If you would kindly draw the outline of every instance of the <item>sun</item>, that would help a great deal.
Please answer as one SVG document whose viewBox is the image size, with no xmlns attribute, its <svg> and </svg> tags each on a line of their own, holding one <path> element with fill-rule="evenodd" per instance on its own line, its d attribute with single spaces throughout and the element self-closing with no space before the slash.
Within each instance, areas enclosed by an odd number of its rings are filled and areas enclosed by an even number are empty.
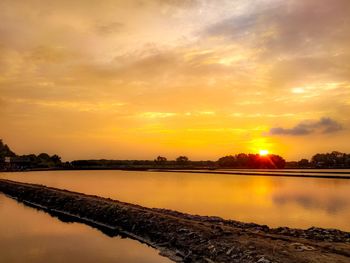
<svg viewBox="0 0 350 263">
<path fill-rule="evenodd" d="M 269 151 L 267 150 L 262 150 L 264 149 L 260 150 L 259 151 L 259 155 L 261 156 L 265 156 L 269 154 Z"/>
</svg>

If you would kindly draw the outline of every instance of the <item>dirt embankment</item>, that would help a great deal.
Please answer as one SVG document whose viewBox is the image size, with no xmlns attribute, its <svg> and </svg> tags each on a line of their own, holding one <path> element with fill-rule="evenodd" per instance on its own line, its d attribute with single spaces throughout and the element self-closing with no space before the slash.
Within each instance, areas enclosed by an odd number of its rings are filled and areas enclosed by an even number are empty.
<svg viewBox="0 0 350 263">
<path fill-rule="evenodd" d="M 197 216 L 164 209 L 152 209 L 99 197 L 82 194 L 38 185 L 21 183 L 5 180 L 0 180 L 0 191 L 29 205 L 42 209 L 54 215 L 74 221 L 84 222 L 112 235 L 120 234 L 140 241 L 159 249 L 160 253 L 175 261 L 182 262 L 233 262 L 248 263 L 252 262 L 263 263 L 281 263 L 312 262 L 317 263 L 328 262 L 350 263 L 350 233 L 334 230 L 315 228 L 305 230 L 285 228 L 272 229 L 264 225 L 250 224 L 229 220 L 224 220 L 217 217 Z"/>
</svg>

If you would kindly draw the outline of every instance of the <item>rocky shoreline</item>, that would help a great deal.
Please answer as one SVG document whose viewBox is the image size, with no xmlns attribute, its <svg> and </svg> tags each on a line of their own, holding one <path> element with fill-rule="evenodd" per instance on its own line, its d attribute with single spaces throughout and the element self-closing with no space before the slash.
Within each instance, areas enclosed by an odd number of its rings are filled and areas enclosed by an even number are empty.
<svg viewBox="0 0 350 263">
<path fill-rule="evenodd" d="M 177 262 L 236 262 L 249 263 L 253 262 L 262 263 L 329 262 L 350 263 L 350 233 L 332 229 L 312 228 L 305 230 L 284 227 L 276 228 L 269 228 L 268 226 L 222 219 L 218 217 L 192 215 L 164 209 L 154 209 L 117 201 L 96 196 L 87 195 L 38 185 L 22 183 L 6 180 L 0 180 L 0 191 L 19 201 L 47 212 L 64 220 L 82 222 L 97 228 L 109 235 L 120 235 L 132 238 L 156 248 L 164 255 Z"/>
</svg>

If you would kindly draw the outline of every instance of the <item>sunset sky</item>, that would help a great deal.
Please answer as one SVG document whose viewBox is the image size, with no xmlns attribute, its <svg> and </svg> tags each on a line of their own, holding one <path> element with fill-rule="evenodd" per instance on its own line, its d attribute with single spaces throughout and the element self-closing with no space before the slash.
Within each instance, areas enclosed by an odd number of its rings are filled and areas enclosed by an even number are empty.
<svg viewBox="0 0 350 263">
<path fill-rule="evenodd" d="M 262 148 L 283 156 L 288 160 L 296 160 L 305 157 L 310 158 L 314 153 L 336 150 L 350 153 L 350 0 L 113 0 L 63 0 L 57 1 L 21 0 L 1 0 L 0 6 L 0 137 L 18 154 L 47 152 L 60 154 L 64 160 L 93 158 L 128 159 L 152 159 L 161 154 L 171 159 L 186 154 L 191 160 L 208 159 L 215 160 L 224 155 L 242 152 L 259 152 Z"/>
</svg>

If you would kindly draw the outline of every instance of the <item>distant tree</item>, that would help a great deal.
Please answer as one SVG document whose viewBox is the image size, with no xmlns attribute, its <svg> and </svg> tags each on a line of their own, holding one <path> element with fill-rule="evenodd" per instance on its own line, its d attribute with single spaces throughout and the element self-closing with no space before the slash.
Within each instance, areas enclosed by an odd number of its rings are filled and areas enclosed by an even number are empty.
<svg viewBox="0 0 350 263">
<path fill-rule="evenodd" d="M 40 161 L 36 155 L 34 154 L 31 154 L 27 155 L 23 155 L 19 156 L 18 160 L 22 160 L 23 163 L 26 163 L 26 166 L 29 167 L 36 167 L 40 162 Z"/>
<path fill-rule="evenodd" d="M 258 154 L 248 154 L 247 157 L 247 161 L 244 166 L 244 168 L 251 168 L 255 169 L 260 168 L 270 168 L 271 162 L 268 157 L 269 156 L 261 156 Z"/>
<path fill-rule="evenodd" d="M 230 156 L 226 156 L 219 158 L 217 162 L 220 167 L 235 167 L 237 165 L 237 161 L 235 156 L 229 155 Z"/>
<path fill-rule="evenodd" d="M 163 164 L 167 162 L 167 158 L 162 156 L 158 156 L 154 161 L 158 164 Z"/>
<path fill-rule="evenodd" d="M 270 154 L 266 156 L 261 156 L 258 154 L 247 154 L 241 153 L 234 156 L 230 155 L 228 156 L 222 157 L 217 161 L 218 167 L 237 168 L 247 168 L 251 169 L 270 168 L 268 169 L 280 168 L 280 169 L 285 167 L 286 161 L 282 157 L 278 155 Z"/>
<path fill-rule="evenodd" d="M 3 162 L 5 157 L 16 157 L 16 162 L 20 167 L 21 169 L 39 167 L 41 168 L 56 167 L 61 165 L 61 159 L 58 155 L 54 155 L 50 157 L 47 153 L 42 153 L 37 156 L 34 154 L 22 155 L 20 156 L 16 155 L 13 151 L 12 152 L 8 146 L 9 145 L 4 144 L 2 140 L 0 138 L 0 163 Z"/>
<path fill-rule="evenodd" d="M 299 168 L 298 163 L 299 162 L 293 161 L 288 161 L 290 162 L 286 162 L 285 168 Z"/>
<path fill-rule="evenodd" d="M 306 159 L 300 159 L 302 160 L 298 161 L 298 167 L 305 168 L 309 167 L 310 165 L 309 161 Z"/>
<path fill-rule="evenodd" d="M 38 167 L 45 168 L 54 167 L 57 165 L 50 159 L 52 158 L 48 155 L 50 154 L 45 153 L 41 153 L 37 156 L 38 162 Z"/>
<path fill-rule="evenodd" d="M 49 161 L 50 160 L 50 156 L 46 153 L 40 153 L 38 156 L 39 159 L 43 161 Z"/>
<path fill-rule="evenodd" d="M 59 165 L 63 162 L 61 162 L 61 157 L 55 154 L 56 155 L 51 156 L 50 159 L 55 165 Z"/>
<path fill-rule="evenodd" d="M 34 154 L 30 154 L 29 155 L 25 155 L 23 156 L 27 158 L 33 163 L 37 162 L 38 157 Z"/>
<path fill-rule="evenodd" d="M 249 160 L 249 156 L 247 154 L 241 153 L 237 155 L 236 154 L 237 166 L 239 167 L 243 167 L 243 168 L 248 166 Z"/>
<path fill-rule="evenodd" d="M 185 156 L 180 156 L 176 158 L 176 162 L 179 164 L 187 164 L 189 162 L 189 158 Z"/>
<path fill-rule="evenodd" d="M 274 164 L 273 165 L 267 168 L 274 168 L 281 169 L 285 168 L 286 162 L 284 158 L 278 155 L 270 154 L 269 156 L 268 154 L 268 158 L 272 161 L 270 162 Z"/>
<path fill-rule="evenodd" d="M 9 147 L 6 143 L 5 145 L 1 139 L 0 140 L 0 158 L 1 160 L 5 158 L 3 157 L 15 157 L 16 155 Z"/>
<path fill-rule="evenodd" d="M 335 151 L 334 151 L 330 153 L 318 153 L 313 156 L 311 160 L 311 162 L 314 167 L 325 168 L 341 168 L 348 167 L 349 155 L 341 152 Z"/>
</svg>

